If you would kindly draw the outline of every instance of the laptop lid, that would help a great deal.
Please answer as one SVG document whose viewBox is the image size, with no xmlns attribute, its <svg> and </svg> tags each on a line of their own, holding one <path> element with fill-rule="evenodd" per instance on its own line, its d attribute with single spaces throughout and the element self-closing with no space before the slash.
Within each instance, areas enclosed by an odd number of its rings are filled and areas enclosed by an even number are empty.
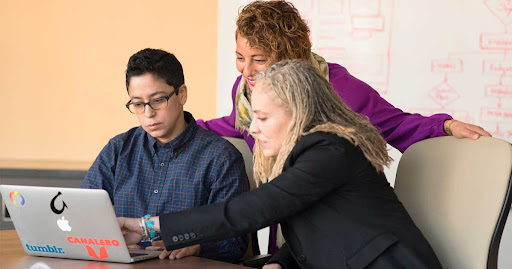
<svg viewBox="0 0 512 269">
<path fill-rule="evenodd" d="M 132 255 L 128 251 L 108 194 L 104 189 L 88 189 L 32 186 L 0 185 L 0 191 L 25 252 L 30 255 L 90 260 L 128 263 L 145 259 L 157 257 L 160 251 L 145 251 L 137 250 L 138 254 Z"/>
</svg>

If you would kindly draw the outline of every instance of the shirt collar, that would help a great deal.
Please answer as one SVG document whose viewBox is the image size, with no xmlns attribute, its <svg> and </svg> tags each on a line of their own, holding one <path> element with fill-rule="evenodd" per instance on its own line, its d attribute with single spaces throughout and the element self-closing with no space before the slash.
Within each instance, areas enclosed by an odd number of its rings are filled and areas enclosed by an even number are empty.
<svg viewBox="0 0 512 269">
<path fill-rule="evenodd" d="M 174 153 L 178 154 L 184 147 L 189 140 L 194 137 L 199 127 L 191 113 L 184 111 L 184 117 L 187 125 L 183 131 L 177 137 L 170 141 L 166 143 L 161 143 L 155 138 L 146 132 L 146 136 L 148 140 L 148 144 L 152 154 L 155 154 L 157 148 L 160 147 L 171 149 Z"/>
</svg>

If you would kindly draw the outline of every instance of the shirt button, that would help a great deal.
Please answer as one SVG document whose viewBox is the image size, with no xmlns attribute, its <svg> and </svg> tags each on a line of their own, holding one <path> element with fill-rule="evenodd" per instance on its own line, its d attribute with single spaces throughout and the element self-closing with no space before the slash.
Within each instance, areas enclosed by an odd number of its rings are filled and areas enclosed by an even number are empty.
<svg viewBox="0 0 512 269">
<path fill-rule="evenodd" d="M 193 240 L 194 239 L 196 238 L 196 234 L 192 232 L 191 234 L 190 232 L 190 236 Z"/>
<path fill-rule="evenodd" d="M 155 194 L 158 194 L 158 190 L 156 188 L 154 191 Z"/>
<path fill-rule="evenodd" d="M 161 167 L 165 166 L 165 163 L 161 163 L 160 165 Z"/>
<path fill-rule="evenodd" d="M 178 237 L 179 241 L 183 241 L 184 240 L 184 236 L 182 235 L 178 235 Z"/>
<path fill-rule="evenodd" d="M 184 234 L 184 239 L 187 240 L 191 239 L 190 238 L 190 235 L 187 233 Z"/>
<path fill-rule="evenodd" d="M 172 239 L 172 241 L 176 243 L 177 241 L 178 243 L 178 237 L 177 236 L 173 236 Z"/>
<path fill-rule="evenodd" d="M 307 259 L 306 258 L 303 254 L 300 254 L 297 258 L 298 261 L 303 262 Z"/>
</svg>

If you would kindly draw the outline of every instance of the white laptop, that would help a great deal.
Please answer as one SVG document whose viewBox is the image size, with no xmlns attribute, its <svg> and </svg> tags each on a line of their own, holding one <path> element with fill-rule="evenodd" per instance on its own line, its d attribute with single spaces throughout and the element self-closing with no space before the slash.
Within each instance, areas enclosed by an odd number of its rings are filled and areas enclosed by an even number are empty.
<svg viewBox="0 0 512 269">
<path fill-rule="evenodd" d="M 128 263 L 157 257 L 161 251 L 137 250 L 128 249 L 126 245 L 108 194 L 105 190 L 51 187 L 0 185 L 0 192 L 13 222 L 22 245 L 26 253 L 30 255 L 114 262 Z"/>
</svg>

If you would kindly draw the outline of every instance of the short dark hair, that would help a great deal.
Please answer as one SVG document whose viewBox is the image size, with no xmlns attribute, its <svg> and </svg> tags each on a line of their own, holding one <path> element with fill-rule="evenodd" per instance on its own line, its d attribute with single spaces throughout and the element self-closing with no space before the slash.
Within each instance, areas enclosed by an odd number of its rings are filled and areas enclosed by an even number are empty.
<svg viewBox="0 0 512 269">
<path fill-rule="evenodd" d="M 157 49 L 146 48 L 132 55 L 128 62 L 126 72 L 126 87 L 128 92 L 130 80 L 133 76 L 140 76 L 149 73 L 162 79 L 169 85 L 174 87 L 175 89 L 184 84 L 184 76 L 182 66 L 176 57 L 172 54 L 163 50 Z"/>
</svg>

